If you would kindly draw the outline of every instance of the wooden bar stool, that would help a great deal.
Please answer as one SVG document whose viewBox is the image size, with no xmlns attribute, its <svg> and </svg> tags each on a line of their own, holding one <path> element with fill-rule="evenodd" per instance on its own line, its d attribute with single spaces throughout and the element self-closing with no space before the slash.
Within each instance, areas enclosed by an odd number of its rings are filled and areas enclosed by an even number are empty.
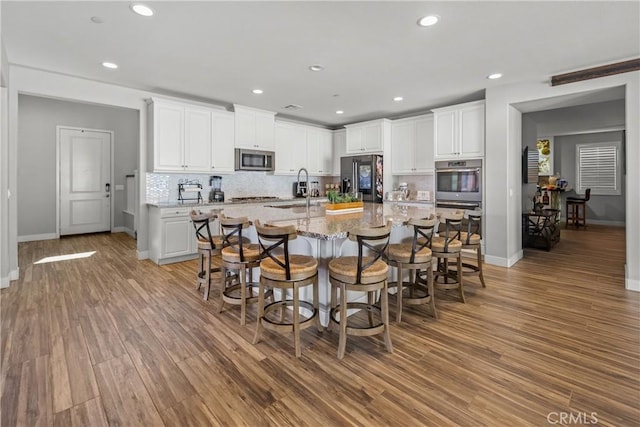
<svg viewBox="0 0 640 427">
<path fill-rule="evenodd" d="M 349 233 L 349 239 L 358 243 L 358 256 L 345 256 L 333 259 L 329 263 L 329 279 L 331 286 L 331 308 L 329 318 L 329 329 L 334 322 L 340 326 L 339 343 L 337 357 L 341 360 L 345 355 L 347 335 L 366 336 L 382 333 L 388 353 L 393 351 L 390 334 L 389 322 L 388 285 L 387 278 L 388 266 L 384 259 L 388 245 L 391 227 L 389 222 L 386 226 L 373 228 L 360 228 Z M 362 327 L 348 326 L 348 309 L 361 309 L 366 310 L 369 318 L 369 325 Z M 347 302 L 347 291 L 366 292 L 367 302 Z M 380 314 L 380 322 L 374 323 L 373 312 Z M 378 292 L 380 293 L 380 306 L 375 305 Z M 340 301 L 338 304 L 337 295 L 338 288 L 340 292 Z"/>
<path fill-rule="evenodd" d="M 257 293 L 254 294 L 254 288 L 258 288 L 258 284 L 253 282 L 253 269 L 259 267 L 261 255 L 259 244 L 250 244 L 243 232 L 251 226 L 248 217 L 232 218 L 221 215 L 220 220 L 220 225 L 223 235 L 222 252 L 221 250 L 223 285 L 220 302 L 219 312 L 222 312 L 225 303 L 233 305 L 241 305 L 240 325 L 245 325 L 247 303 L 257 302 Z"/>
<path fill-rule="evenodd" d="M 204 285 L 204 300 L 208 300 L 210 291 L 211 277 L 211 273 L 220 272 L 220 267 L 216 266 L 212 267 L 212 259 L 217 258 L 220 262 L 220 257 L 222 245 L 222 236 L 212 234 L 210 222 L 217 218 L 217 213 L 213 212 L 198 212 L 193 209 L 190 213 L 190 217 L 195 229 L 197 242 L 198 260 L 198 268 L 196 289 L 199 290 L 202 285 Z"/>
<path fill-rule="evenodd" d="M 443 213 L 440 217 L 440 224 L 438 236 L 433 237 L 431 249 L 433 254 L 437 259 L 437 267 L 434 273 L 434 286 L 441 289 L 458 289 L 462 302 L 466 302 L 463 287 L 462 260 L 461 252 L 462 242 L 460 241 L 462 220 L 465 213 L 458 211 L 454 213 Z M 455 260 L 456 264 L 456 268 L 453 272 L 449 268 L 449 259 Z M 442 279 L 441 283 L 438 279 Z"/>
<path fill-rule="evenodd" d="M 462 261 L 462 272 L 463 276 L 467 276 L 478 275 L 482 286 L 486 287 L 483 274 L 483 264 L 481 246 L 482 210 L 467 210 L 464 214 L 464 219 L 466 219 L 466 227 L 463 227 L 465 231 L 461 231 L 459 239 L 462 244 L 462 249 L 470 250 L 474 252 L 476 257 L 475 263 Z"/>
<path fill-rule="evenodd" d="M 301 356 L 300 331 L 316 324 L 318 331 L 322 331 L 319 315 L 318 266 L 317 260 L 312 256 L 289 254 L 289 242 L 297 238 L 296 228 L 292 225 L 283 227 L 263 225 L 257 220 L 255 224 L 263 257 L 260 263 L 260 280 L 259 284 L 257 325 L 253 344 L 258 343 L 263 328 L 283 332 L 293 332 L 296 358 Z M 282 299 L 265 305 L 265 298 L 268 290 L 278 289 Z M 301 288 L 312 286 L 313 302 L 301 300 L 300 295 Z M 294 307 L 291 314 L 292 320 L 287 318 L 288 307 Z M 280 311 L 279 319 L 269 314 L 276 310 Z M 311 312 L 306 316 L 301 313 L 302 309 Z M 286 295 L 291 290 L 291 296 Z"/>
<path fill-rule="evenodd" d="M 403 304 L 412 305 L 417 305 L 430 303 L 433 316 L 437 320 L 437 314 L 434 295 L 432 267 L 432 256 L 431 245 L 436 219 L 412 219 L 408 220 L 408 225 L 413 227 L 413 237 L 411 243 L 390 244 L 388 250 L 389 265 L 397 268 L 397 281 L 389 284 L 389 288 L 396 287 L 396 321 L 400 324 Z M 405 283 L 403 275 L 407 269 L 409 273 L 409 281 Z M 424 280 L 420 280 L 421 271 L 425 275 Z"/>
<path fill-rule="evenodd" d="M 586 210 L 586 204 L 590 199 L 591 188 L 587 188 L 585 191 L 585 197 L 566 197 L 566 216 L 565 229 L 570 225 L 572 225 L 578 228 L 582 226 L 586 229 L 587 225 Z"/>
</svg>

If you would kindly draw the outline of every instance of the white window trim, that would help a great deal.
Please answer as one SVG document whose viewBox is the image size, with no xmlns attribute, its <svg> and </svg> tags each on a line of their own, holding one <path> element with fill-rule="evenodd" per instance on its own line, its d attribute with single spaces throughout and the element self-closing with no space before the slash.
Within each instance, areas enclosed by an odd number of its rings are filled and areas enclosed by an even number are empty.
<svg viewBox="0 0 640 427">
<path fill-rule="evenodd" d="M 576 161 L 576 186 L 575 191 L 579 194 L 584 194 L 587 188 L 591 188 L 591 195 L 622 195 L 622 190 L 621 186 L 622 176 L 621 170 L 622 164 L 622 155 L 621 150 L 622 146 L 621 141 L 606 141 L 604 142 L 577 144 L 575 157 Z M 603 147 L 604 148 L 615 147 L 616 152 L 615 169 L 615 189 L 600 188 L 596 185 L 584 183 L 581 182 L 581 171 L 580 152 L 582 148 L 590 149 Z"/>
</svg>

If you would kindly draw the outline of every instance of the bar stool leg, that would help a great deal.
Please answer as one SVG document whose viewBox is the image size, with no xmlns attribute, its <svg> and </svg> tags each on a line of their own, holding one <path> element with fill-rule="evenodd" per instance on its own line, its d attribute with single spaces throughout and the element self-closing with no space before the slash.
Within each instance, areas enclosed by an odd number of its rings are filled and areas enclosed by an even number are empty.
<svg viewBox="0 0 640 427">
<path fill-rule="evenodd" d="M 396 309 L 396 322 L 399 323 L 401 322 L 401 318 L 403 306 L 402 296 L 403 294 L 403 274 L 402 263 L 398 261 L 397 266 L 397 272 L 398 276 L 397 278 Z"/>
<path fill-rule="evenodd" d="M 208 300 L 209 298 L 210 287 L 211 265 L 211 255 L 208 251 L 205 257 L 205 275 L 204 273 L 205 279 L 205 283 L 204 300 Z"/>
<path fill-rule="evenodd" d="M 256 330 L 253 341 L 254 345 L 258 343 L 259 339 L 262 329 L 262 317 L 264 316 L 265 296 L 264 283 L 263 285 L 262 280 L 259 285 L 258 298 L 258 308 L 257 319 Z"/>
<path fill-rule="evenodd" d="M 300 315 L 299 310 L 299 291 L 298 284 L 294 282 L 293 289 L 293 327 L 294 343 L 295 353 L 296 357 L 301 357 L 300 331 L 299 319 Z"/>
<path fill-rule="evenodd" d="M 239 273 L 240 273 L 240 282 L 241 314 L 241 318 L 240 320 L 241 326 L 245 326 L 246 310 L 246 282 L 247 284 L 246 277 L 246 269 L 243 265 Z"/>
<path fill-rule="evenodd" d="M 347 302 L 346 287 L 344 283 L 340 283 L 340 333 L 339 338 L 338 353 L 337 355 L 338 359 L 343 359 L 345 352 L 346 348 L 347 332 Z"/>
<path fill-rule="evenodd" d="M 477 261 L 479 273 L 479 277 L 482 285 L 485 289 L 486 288 L 486 284 L 485 283 L 483 274 L 482 257 L 481 247 L 476 248 L 477 257 Z"/>
<path fill-rule="evenodd" d="M 381 292 L 381 306 L 382 321 L 384 325 L 384 341 L 388 352 L 391 353 L 393 352 L 393 348 L 390 335 L 389 320 L 388 288 L 388 284 L 386 280 L 384 282 L 384 286 Z"/>
<path fill-rule="evenodd" d="M 433 269 L 430 263 L 427 270 L 427 284 L 428 290 L 430 297 L 430 303 L 433 314 L 436 321 L 438 317 L 435 303 L 435 292 L 433 276 Z"/>
<path fill-rule="evenodd" d="M 330 307 L 329 316 L 329 318 L 328 322 L 327 329 L 329 331 L 333 330 L 333 319 L 331 314 L 333 311 L 337 306 L 337 287 L 332 284 L 331 285 Z"/>
<path fill-rule="evenodd" d="M 459 283 L 459 291 L 461 299 L 463 303 L 466 303 L 463 286 L 462 264 L 462 257 L 460 253 L 459 252 L 457 259 L 457 279 Z"/>
</svg>

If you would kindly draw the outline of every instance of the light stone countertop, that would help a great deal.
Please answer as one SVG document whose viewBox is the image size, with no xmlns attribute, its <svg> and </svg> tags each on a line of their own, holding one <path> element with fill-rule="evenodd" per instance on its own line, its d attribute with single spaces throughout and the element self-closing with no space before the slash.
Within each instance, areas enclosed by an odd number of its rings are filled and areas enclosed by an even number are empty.
<svg viewBox="0 0 640 427">
<path fill-rule="evenodd" d="M 363 212 L 340 214 L 327 214 L 324 205 L 311 206 L 307 215 L 306 207 L 278 208 L 255 205 L 247 206 L 237 205 L 227 206 L 223 208 L 225 215 L 233 217 L 246 216 L 252 221 L 257 219 L 261 222 L 276 225 L 295 225 L 299 235 L 324 240 L 347 238 L 349 230 L 365 226 L 380 226 L 391 220 L 394 226 L 404 225 L 411 217 L 424 218 L 436 213 L 435 207 L 408 207 L 404 209 L 395 207 L 391 204 L 383 204 L 365 203 Z"/>
</svg>

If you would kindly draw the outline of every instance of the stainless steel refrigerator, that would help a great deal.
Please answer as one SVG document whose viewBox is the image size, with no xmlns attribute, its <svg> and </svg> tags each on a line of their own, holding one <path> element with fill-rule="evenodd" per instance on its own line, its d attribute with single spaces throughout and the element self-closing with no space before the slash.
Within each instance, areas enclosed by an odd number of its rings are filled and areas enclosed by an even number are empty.
<svg viewBox="0 0 640 427">
<path fill-rule="evenodd" d="M 358 192 L 362 193 L 363 201 L 382 203 L 383 199 L 383 157 L 380 155 L 364 155 L 360 156 L 341 157 L 341 183 L 343 192 Z"/>
</svg>

